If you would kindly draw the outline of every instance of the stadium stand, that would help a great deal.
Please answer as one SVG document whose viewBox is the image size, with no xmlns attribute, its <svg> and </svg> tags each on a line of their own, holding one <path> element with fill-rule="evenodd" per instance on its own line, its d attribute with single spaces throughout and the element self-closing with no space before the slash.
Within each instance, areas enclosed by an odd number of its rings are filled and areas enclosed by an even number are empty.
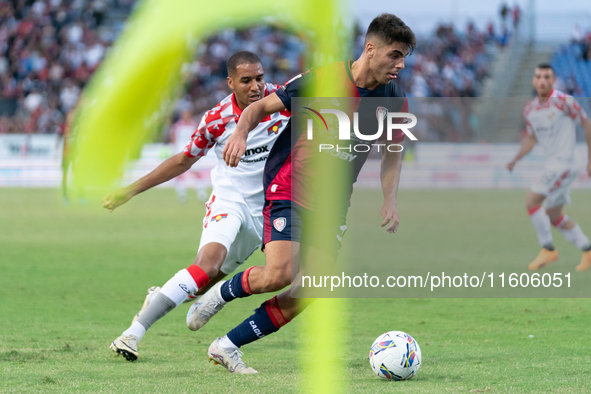
<svg viewBox="0 0 591 394">
<path fill-rule="evenodd" d="M 473 24 L 469 24 L 465 33 L 458 33 L 453 26 L 439 25 L 432 39 L 422 40 L 415 54 L 408 58 L 407 69 L 402 71 L 400 80 L 405 90 L 413 97 L 474 97 L 478 95 L 482 82 L 488 74 L 489 58 L 491 51 L 487 49 L 487 43 L 494 46 L 484 33 L 478 31 Z"/>
<path fill-rule="evenodd" d="M 80 91 L 88 81 L 117 35 L 117 29 L 105 23 L 109 10 L 120 8 L 129 11 L 135 0 L 15 0 L 0 2 L 0 116 L 0 133 L 55 133 L 60 131 L 67 111 L 76 103 Z"/>
<path fill-rule="evenodd" d="M 278 84 L 282 84 L 301 71 L 304 67 L 304 55 L 306 46 L 302 40 L 295 36 L 287 33 L 275 26 L 262 26 L 242 30 L 230 29 L 223 30 L 212 36 L 199 48 L 194 61 L 185 65 L 185 96 L 179 99 L 177 105 L 177 112 L 192 106 L 195 114 L 200 114 L 214 106 L 230 93 L 226 80 L 226 61 L 233 53 L 243 50 L 254 52 L 261 58 L 265 72 L 265 81 Z"/>
<path fill-rule="evenodd" d="M 119 32 L 133 7 L 135 0 L 27 0 L 9 2 L 0 0 L 0 133 L 60 133 L 65 115 L 76 102 L 80 93 Z M 225 61 L 231 54 L 240 50 L 248 50 L 257 53 L 262 59 L 268 81 L 283 83 L 303 68 L 303 54 L 306 47 L 301 40 L 274 27 L 266 26 L 242 30 L 228 29 L 217 33 L 199 48 L 196 60 L 185 66 L 185 95 L 178 100 L 175 119 L 183 109 L 190 108 L 198 115 L 213 106 L 229 93 L 226 80 Z M 163 140 L 167 133 L 163 132 Z"/>
<path fill-rule="evenodd" d="M 551 63 L 555 70 L 557 78 L 556 88 L 574 96 L 579 97 L 578 101 L 587 113 L 591 113 L 591 101 L 589 98 L 591 95 L 591 29 L 587 30 L 583 35 L 581 27 L 576 25 L 573 32 L 573 36 L 570 43 L 560 46 L 558 50 L 553 54 Z M 581 142 L 586 140 L 582 128 L 578 127 L 577 132 L 577 140 Z"/>
<path fill-rule="evenodd" d="M 79 95 L 120 31 L 133 8 L 135 0 L 17 0 L 0 2 L 0 133 L 60 133 L 66 113 L 76 102 Z M 305 68 L 304 57 L 306 46 L 302 39 L 275 26 L 263 26 L 241 30 L 229 29 L 217 32 L 198 48 L 195 60 L 184 65 L 184 93 L 177 101 L 172 121 L 176 120 L 181 112 L 189 107 L 196 118 L 219 101 L 229 93 L 225 78 L 225 59 L 238 50 L 249 50 L 259 54 L 265 68 L 267 82 L 282 83 Z M 492 23 L 483 31 L 479 31 L 470 23 L 463 32 L 458 32 L 453 26 L 439 25 L 431 37 L 422 37 L 414 55 L 408 58 L 406 69 L 402 71 L 398 81 L 411 97 L 477 97 L 482 93 L 484 81 L 489 74 L 490 64 L 498 48 L 507 44 L 507 29 L 501 28 L 501 33 L 497 35 Z M 430 141 L 472 141 L 472 132 L 468 131 L 447 136 L 434 133 L 424 137 Z M 365 31 L 356 28 L 355 53 L 362 51 Z M 470 127 L 469 111 L 461 111 L 457 122 Z M 167 130 L 162 131 L 162 140 L 166 140 Z"/>
<path fill-rule="evenodd" d="M 572 40 L 569 44 L 562 45 L 554 55 L 551 62 L 559 79 L 560 89 L 576 97 L 589 97 L 591 94 L 591 29 L 583 35 L 577 25 L 575 29 Z"/>
</svg>

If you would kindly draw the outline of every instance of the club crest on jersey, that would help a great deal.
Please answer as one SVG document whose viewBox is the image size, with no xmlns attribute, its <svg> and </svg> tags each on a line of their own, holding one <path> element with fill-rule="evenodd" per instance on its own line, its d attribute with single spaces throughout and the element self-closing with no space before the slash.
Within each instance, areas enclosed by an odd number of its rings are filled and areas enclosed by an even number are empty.
<svg viewBox="0 0 591 394">
<path fill-rule="evenodd" d="M 273 221 L 273 224 L 276 230 L 280 232 L 286 227 L 286 219 L 285 217 L 281 217 L 276 219 Z"/>
<path fill-rule="evenodd" d="M 271 126 L 267 129 L 268 133 L 268 135 L 275 134 L 277 134 L 282 123 L 282 121 L 280 120 Z"/>
<path fill-rule="evenodd" d="M 379 106 L 379 107 L 376 108 L 376 117 L 378 120 L 382 120 L 386 118 L 388 112 L 387 108 Z"/>
<path fill-rule="evenodd" d="M 213 216 L 211 220 L 211 222 L 218 222 L 222 219 L 226 218 L 228 214 L 218 214 L 220 215 Z"/>
</svg>

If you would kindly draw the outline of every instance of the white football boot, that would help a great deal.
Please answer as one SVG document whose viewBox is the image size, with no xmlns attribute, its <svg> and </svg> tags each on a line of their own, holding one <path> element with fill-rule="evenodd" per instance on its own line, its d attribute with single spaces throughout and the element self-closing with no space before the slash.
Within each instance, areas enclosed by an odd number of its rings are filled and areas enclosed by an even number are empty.
<svg viewBox="0 0 591 394">
<path fill-rule="evenodd" d="M 187 315 L 186 322 L 187 325 L 191 330 L 196 331 L 202 327 L 218 312 L 226 305 L 226 301 L 222 298 L 220 288 L 225 281 L 221 281 L 215 285 L 196 301 L 193 304 L 190 308 Z"/>
<path fill-rule="evenodd" d="M 132 320 L 132 324 L 138 319 L 141 314 L 148 306 L 152 297 L 156 295 L 162 289 L 158 286 L 153 286 L 148 289 L 146 298 L 145 299 L 142 307 L 138 313 L 136 314 Z"/>
<path fill-rule="evenodd" d="M 118 355 L 123 355 L 127 361 L 135 361 L 138 357 L 138 337 L 134 335 L 122 335 L 112 342 L 110 348 Z"/>
<path fill-rule="evenodd" d="M 220 346 L 219 342 L 222 338 L 218 338 L 209 346 L 208 352 L 209 360 L 214 362 L 215 365 L 220 364 L 226 368 L 230 373 L 251 374 L 259 373 L 256 370 L 250 367 L 246 367 L 241 358 L 243 354 L 238 348 L 224 348 Z"/>
</svg>

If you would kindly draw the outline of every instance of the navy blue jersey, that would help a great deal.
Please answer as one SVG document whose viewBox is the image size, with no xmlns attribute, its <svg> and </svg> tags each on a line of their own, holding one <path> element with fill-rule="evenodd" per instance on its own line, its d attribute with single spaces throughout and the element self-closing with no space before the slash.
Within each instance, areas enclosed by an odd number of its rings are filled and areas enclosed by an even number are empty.
<svg viewBox="0 0 591 394">
<path fill-rule="evenodd" d="M 408 106 L 405 93 L 394 81 L 384 85 L 380 84 L 373 89 L 358 88 L 353 81 L 350 69 L 352 61 L 347 61 L 313 69 L 296 77 L 275 92 L 292 115 L 286 128 L 278 138 L 269 155 L 264 172 L 264 188 L 267 200 L 291 200 L 306 208 L 314 207 L 314 196 L 317 191 L 312 178 L 332 175 L 316 171 L 309 165 L 311 156 L 318 152 L 318 141 L 307 140 L 304 135 L 305 129 L 299 124 L 295 130 L 293 117 L 297 115 L 301 108 L 292 108 L 292 97 L 320 97 L 319 92 L 323 92 L 324 97 L 343 97 L 345 93 L 350 97 L 357 98 L 355 111 L 359 113 L 361 134 L 372 135 L 377 131 L 379 121 L 386 121 L 376 116 L 376 100 L 364 100 L 371 98 L 383 98 L 379 105 L 389 112 L 408 112 Z M 353 152 L 349 155 L 331 155 L 334 159 L 343 161 L 348 168 L 343 168 L 338 175 L 345 177 L 348 191 L 342 196 L 348 200 L 352 191 L 352 186 L 369 154 L 369 150 L 365 152 Z M 361 143 L 372 146 L 377 140 L 368 141 L 359 139 L 351 133 L 351 141 L 340 141 L 347 144 Z M 396 129 L 390 143 L 400 143 L 404 138 L 402 131 Z M 361 125 L 368 129 L 367 134 Z M 387 137 L 384 131 L 381 138 Z M 337 84 L 337 88 L 331 88 Z M 351 122 L 354 116 L 350 116 Z"/>
</svg>

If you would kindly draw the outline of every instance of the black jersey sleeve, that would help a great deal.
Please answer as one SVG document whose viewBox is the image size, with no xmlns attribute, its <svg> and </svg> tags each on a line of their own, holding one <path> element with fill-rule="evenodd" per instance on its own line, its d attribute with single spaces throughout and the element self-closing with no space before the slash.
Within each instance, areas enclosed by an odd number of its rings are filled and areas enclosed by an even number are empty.
<svg viewBox="0 0 591 394">
<path fill-rule="evenodd" d="M 275 92 L 282 102 L 287 110 L 291 111 L 291 98 L 296 97 L 303 97 L 304 95 L 303 91 L 306 86 L 314 81 L 315 72 L 308 71 L 295 77 L 289 81 L 283 86 Z"/>
</svg>

